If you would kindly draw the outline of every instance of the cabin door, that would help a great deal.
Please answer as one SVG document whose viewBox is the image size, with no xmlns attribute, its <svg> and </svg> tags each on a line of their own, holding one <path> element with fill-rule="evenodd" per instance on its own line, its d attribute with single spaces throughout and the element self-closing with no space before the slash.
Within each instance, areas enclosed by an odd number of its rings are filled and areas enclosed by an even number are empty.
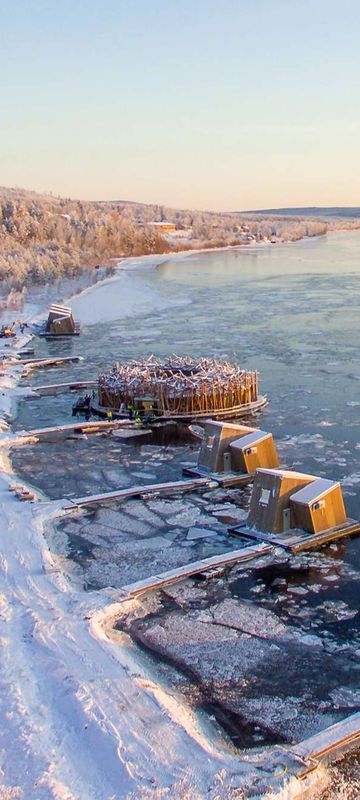
<svg viewBox="0 0 360 800">
<path fill-rule="evenodd" d="M 225 452 L 224 455 L 224 471 L 226 472 L 230 472 L 231 470 L 231 453 L 229 452 Z"/>
<path fill-rule="evenodd" d="M 291 515 L 291 509 L 286 507 L 283 511 L 283 532 L 288 531 L 291 527 L 290 517 Z"/>
</svg>

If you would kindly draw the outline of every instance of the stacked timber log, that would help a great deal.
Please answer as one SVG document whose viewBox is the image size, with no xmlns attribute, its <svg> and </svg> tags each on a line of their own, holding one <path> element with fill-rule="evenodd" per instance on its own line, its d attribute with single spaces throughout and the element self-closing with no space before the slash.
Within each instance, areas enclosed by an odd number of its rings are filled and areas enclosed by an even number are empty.
<svg viewBox="0 0 360 800">
<path fill-rule="evenodd" d="M 123 403 L 133 405 L 138 398 L 151 399 L 158 413 L 174 416 L 198 413 L 215 413 L 225 409 L 232 409 L 254 402 L 258 399 L 258 373 L 244 370 L 225 361 L 219 361 L 212 359 L 195 359 L 173 355 L 164 361 L 157 360 L 153 355 L 146 360 L 130 361 L 122 364 L 118 363 L 108 372 L 100 375 L 98 384 L 99 392 L 99 402 L 101 406 L 118 410 Z"/>
</svg>

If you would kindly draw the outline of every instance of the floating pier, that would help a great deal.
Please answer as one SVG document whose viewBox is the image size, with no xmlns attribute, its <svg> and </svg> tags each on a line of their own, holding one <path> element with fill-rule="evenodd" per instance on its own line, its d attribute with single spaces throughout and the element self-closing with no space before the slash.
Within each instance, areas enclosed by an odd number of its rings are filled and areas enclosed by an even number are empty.
<svg viewBox="0 0 360 800">
<path fill-rule="evenodd" d="M 218 488 L 218 484 L 214 484 L 210 478 L 198 478 L 196 479 L 161 483 L 137 486 L 125 489 L 121 489 L 95 495 L 91 495 L 67 500 L 64 506 L 64 510 L 71 510 L 75 507 L 98 504 L 113 500 L 126 500 L 134 497 L 155 494 L 195 491 L 201 488 Z"/>
<path fill-rule="evenodd" d="M 182 581 L 189 577 L 206 572 L 210 569 L 214 569 L 221 566 L 231 566 L 232 564 L 244 562 L 269 554 L 273 551 L 273 547 L 265 544 L 259 544 L 246 547 L 190 563 L 182 567 L 174 569 L 122 587 L 121 592 L 125 594 L 127 599 L 141 595 L 150 591 L 157 590 L 174 583 Z"/>
</svg>

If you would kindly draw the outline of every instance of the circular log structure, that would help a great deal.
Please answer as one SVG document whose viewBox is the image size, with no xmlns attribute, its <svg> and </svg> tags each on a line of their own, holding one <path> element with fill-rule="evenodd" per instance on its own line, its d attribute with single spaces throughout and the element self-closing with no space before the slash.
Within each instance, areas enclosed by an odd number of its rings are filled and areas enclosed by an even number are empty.
<svg viewBox="0 0 360 800">
<path fill-rule="evenodd" d="M 195 359 L 173 355 L 164 361 L 159 361 L 153 356 L 145 360 L 118 363 L 108 372 L 100 374 L 98 381 L 99 411 L 111 409 L 115 414 L 119 412 L 122 405 L 154 413 L 156 416 L 184 420 L 202 417 L 233 417 L 242 413 L 257 410 L 266 404 L 266 398 L 258 395 L 258 372 L 242 370 L 236 365 L 212 359 Z"/>
</svg>

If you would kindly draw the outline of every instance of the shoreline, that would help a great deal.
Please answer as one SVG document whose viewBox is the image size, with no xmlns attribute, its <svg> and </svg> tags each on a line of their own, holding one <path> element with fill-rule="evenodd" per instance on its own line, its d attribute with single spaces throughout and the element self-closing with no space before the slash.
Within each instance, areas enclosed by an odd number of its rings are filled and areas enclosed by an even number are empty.
<svg viewBox="0 0 360 800">
<path fill-rule="evenodd" d="M 291 245 L 292 246 L 306 242 L 315 241 L 323 238 L 339 231 L 330 231 L 324 234 L 318 234 L 315 236 L 305 236 L 294 241 L 262 242 L 255 242 L 252 244 L 227 245 L 219 247 L 197 248 L 171 252 L 163 254 L 151 254 L 139 256 L 130 256 L 117 259 L 111 259 L 117 262 L 116 270 L 132 270 L 138 267 L 138 262 L 141 262 L 140 267 L 151 269 L 155 269 L 162 264 L 171 261 L 181 261 L 199 254 L 209 254 L 221 252 L 241 252 L 250 253 L 257 250 L 261 251 L 269 247 L 274 248 Z M 128 262 L 135 262 L 133 265 Z M 349 231 L 344 232 L 349 233 Z"/>
<path fill-rule="evenodd" d="M 165 301 L 163 296 L 146 283 L 146 273 L 156 271 L 160 267 L 169 263 L 184 262 L 194 257 L 234 251 L 245 255 L 270 248 L 286 247 L 296 245 L 302 245 L 307 242 L 323 238 L 322 235 L 312 237 L 305 237 L 295 242 L 266 242 L 247 245 L 227 246 L 216 248 L 202 248 L 163 254 L 149 254 L 136 257 L 132 256 L 115 259 L 114 274 L 104 278 L 86 287 L 79 292 L 66 297 L 61 301 L 72 307 L 75 317 L 81 317 L 81 321 L 86 324 L 109 323 L 114 319 L 127 317 L 132 318 L 147 311 L 151 313 L 162 309 Z M 173 303 L 174 307 L 191 302 L 191 298 L 185 296 L 182 301 L 171 301 L 166 297 L 166 304 Z M 95 295 L 97 302 L 97 309 L 89 309 L 87 301 L 89 295 Z M 113 286 L 119 288 L 121 307 L 119 303 L 119 299 L 112 290 Z"/>
</svg>

